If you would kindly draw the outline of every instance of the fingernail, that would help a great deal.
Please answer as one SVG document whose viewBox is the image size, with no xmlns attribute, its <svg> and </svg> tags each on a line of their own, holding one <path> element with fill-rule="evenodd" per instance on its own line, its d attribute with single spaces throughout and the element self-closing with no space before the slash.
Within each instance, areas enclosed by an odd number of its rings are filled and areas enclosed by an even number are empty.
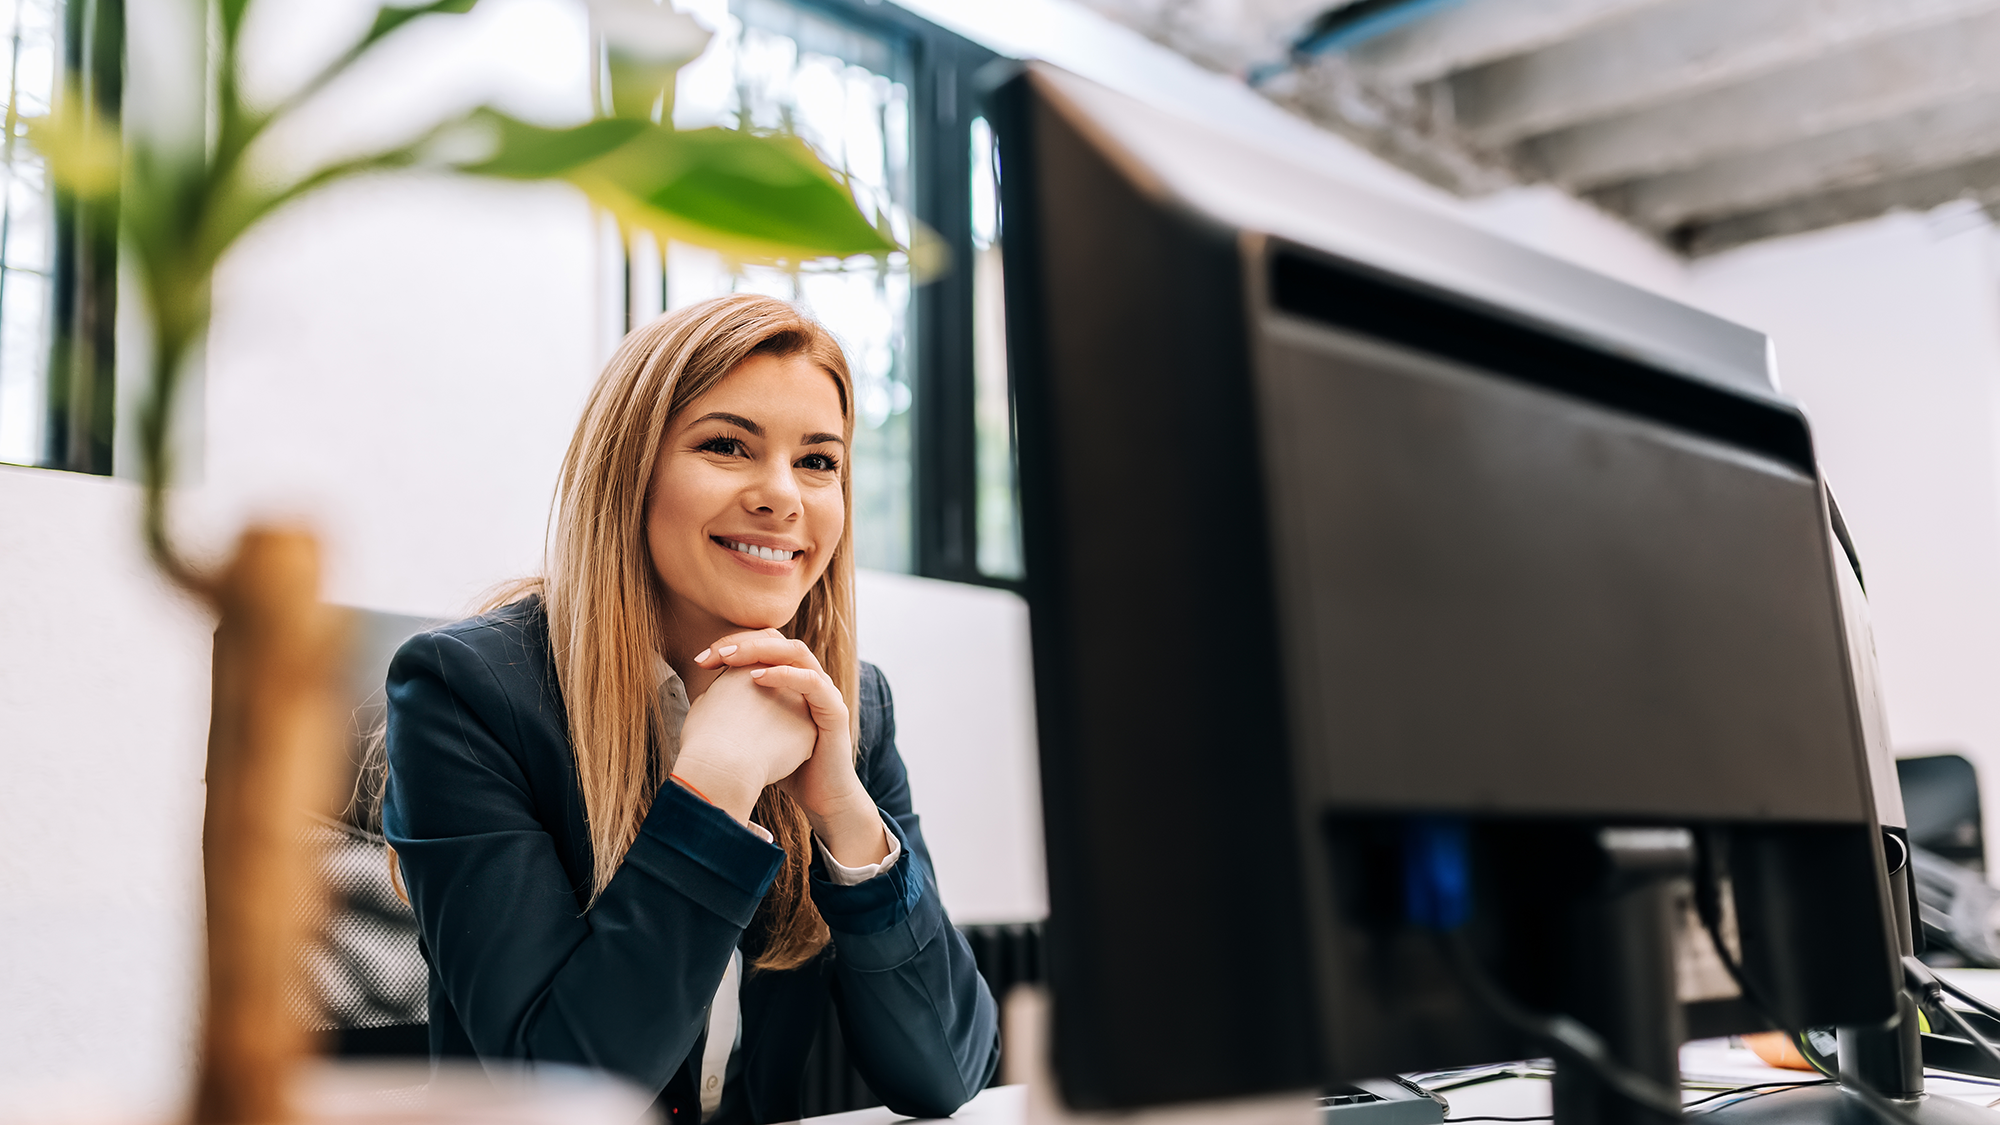
<svg viewBox="0 0 2000 1125">
<path fill-rule="evenodd" d="M 705 661 L 711 656 L 712 649 L 704 649 L 694 657 L 694 662 L 698 664 Z"/>
<path fill-rule="evenodd" d="M 763 677 L 768 670 L 763 668 L 751 670 L 750 674 L 753 679 L 757 679 Z"/>
<path fill-rule="evenodd" d="M 739 646 L 733 645 L 720 647 L 717 651 L 720 656 L 727 657 L 737 651 Z"/>
</svg>

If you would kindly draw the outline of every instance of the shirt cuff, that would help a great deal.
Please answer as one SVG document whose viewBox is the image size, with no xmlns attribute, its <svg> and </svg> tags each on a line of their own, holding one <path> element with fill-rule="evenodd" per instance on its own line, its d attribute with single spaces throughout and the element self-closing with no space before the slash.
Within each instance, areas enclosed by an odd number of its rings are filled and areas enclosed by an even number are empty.
<svg viewBox="0 0 2000 1125">
<path fill-rule="evenodd" d="M 888 854 L 878 863 L 856 867 L 848 867 L 838 862 L 824 843 L 815 837 L 815 841 L 825 866 L 829 881 L 840 886 L 853 886 L 873 878 L 893 867 L 902 855 L 901 841 L 885 822 L 881 828 L 888 844 Z M 753 824 L 752 829 L 759 828 Z"/>
<path fill-rule="evenodd" d="M 775 844 L 774 836 L 763 826 L 753 821 L 745 821 L 745 827 L 767 844 Z"/>
</svg>

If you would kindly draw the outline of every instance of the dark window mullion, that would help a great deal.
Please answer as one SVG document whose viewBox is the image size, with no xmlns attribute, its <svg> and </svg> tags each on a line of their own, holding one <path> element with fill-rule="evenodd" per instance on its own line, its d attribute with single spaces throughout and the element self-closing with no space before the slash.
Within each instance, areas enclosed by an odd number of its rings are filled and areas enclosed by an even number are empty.
<svg viewBox="0 0 2000 1125">
<path fill-rule="evenodd" d="M 114 352 L 118 211 L 115 199 L 85 201 L 57 193 L 50 296 L 52 320 L 48 383 L 48 421 L 45 433 L 46 463 L 51 467 L 107 475 L 113 471 L 113 433 L 116 407 Z M 71 0 L 64 6 L 63 69 L 68 88 L 57 95 L 79 97 L 100 128 L 115 129 L 122 95 L 123 0 Z"/>
<path fill-rule="evenodd" d="M 993 55 L 954 37 L 939 36 L 927 43 L 928 95 L 931 101 L 924 114 L 927 144 L 921 156 L 920 214 L 950 249 L 952 270 L 923 289 L 922 318 L 919 448 L 919 573 L 927 577 L 990 584 L 977 567 L 977 481 L 972 267 L 974 260 L 970 206 L 970 122 L 979 113 L 974 75 Z"/>
</svg>

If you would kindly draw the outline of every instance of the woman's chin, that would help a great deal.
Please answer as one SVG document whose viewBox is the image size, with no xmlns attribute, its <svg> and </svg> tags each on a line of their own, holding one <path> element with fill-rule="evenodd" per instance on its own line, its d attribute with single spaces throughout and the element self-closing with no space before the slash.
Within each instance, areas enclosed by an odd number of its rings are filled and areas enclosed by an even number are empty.
<svg viewBox="0 0 2000 1125">
<path fill-rule="evenodd" d="M 775 604 L 760 601 L 752 604 L 741 604 L 731 607 L 732 611 L 721 615 L 741 630 L 782 629 L 795 618 L 799 603 Z"/>
</svg>

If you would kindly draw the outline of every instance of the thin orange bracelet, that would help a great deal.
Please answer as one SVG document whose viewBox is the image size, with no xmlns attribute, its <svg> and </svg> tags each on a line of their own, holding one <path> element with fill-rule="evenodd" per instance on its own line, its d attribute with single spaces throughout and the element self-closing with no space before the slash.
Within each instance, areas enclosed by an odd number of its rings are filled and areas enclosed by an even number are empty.
<svg viewBox="0 0 2000 1125">
<path fill-rule="evenodd" d="M 715 803 L 697 788 L 692 785 L 676 774 L 670 774 L 670 779 L 700 798 L 705 802 L 714 805 Z"/>
</svg>

